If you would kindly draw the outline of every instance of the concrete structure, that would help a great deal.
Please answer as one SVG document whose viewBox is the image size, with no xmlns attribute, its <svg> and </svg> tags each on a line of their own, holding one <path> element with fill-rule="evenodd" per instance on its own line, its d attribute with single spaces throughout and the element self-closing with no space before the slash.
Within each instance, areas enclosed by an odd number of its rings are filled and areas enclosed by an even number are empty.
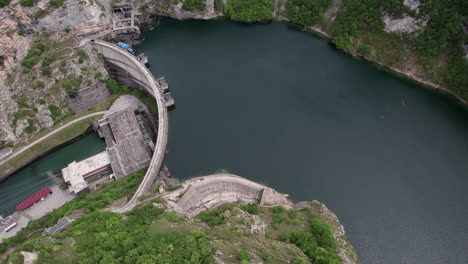
<svg viewBox="0 0 468 264">
<path fill-rule="evenodd" d="M 105 101 L 107 97 L 111 94 L 104 81 L 100 80 L 99 81 L 89 86 L 79 90 L 75 93 L 68 96 L 67 105 L 68 107 L 72 108 L 75 113 L 78 113 L 89 109 L 92 107 Z"/>
<path fill-rule="evenodd" d="M 117 180 L 119 180 L 138 170 L 148 166 L 155 148 L 156 128 L 155 121 L 148 107 L 135 97 L 130 95 L 122 95 L 117 100 L 107 112 L 102 119 L 98 120 L 98 125 L 97 129 L 100 136 L 105 138 L 107 149 L 113 172 Z"/>
<path fill-rule="evenodd" d="M 71 193 L 78 194 L 82 192 L 88 191 L 89 189 L 85 180 L 102 174 L 110 170 L 110 159 L 107 151 L 105 151 L 78 162 L 75 161 L 71 163 L 66 167 L 62 169 L 62 173 L 65 183 L 69 184 L 69 192 Z"/>
<path fill-rule="evenodd" d="M 47 235 L 51 235 L 63 232 L 64 231 L 72 224 L 73 220 L 65 216 L 58 221 L 57 224 L 49 228 L 46 228 L 42 234 L 43 234 L 43 236 Z"/>
<path fill-rule="evenodd" d="M 165 198 L 170 201 L 176 201 L 176 203 L 171 203 L 175 210 L 191 217 L 195 217 L 200 213 L 222 205 L 222 204 L 235 202 L 240 200 L 247 202 L 258 202 L 262 206 L 272 206 L 281 205 L 292 208 L 293 204 L 287 199 L 288 195 L 279 193 L 272 189 L 263 185 L 259 184 L 238 176 L 229 174 L 220 174 L 194 178 L 184 183 L 184 188 L 163 196 Z M 181 194 L 182 198 L 178 199 Z"/>
<path fill-rule="evenodd" d="M 110 72 L 116 69 L 122 69 L 126 73 L 123 76 L 117 75 L 116 76 L 120 82 L 129 80 L 136 84 L 134 87 L 141 89 L 154 96 L 158 109 L 158 135 L 156 141 L 154 153 L 145 176 L 140 185 L 133 196 L 126 205 L 114 211 L 118 212 L 125 212 L 132 209 L 138 201 L 137 198 L 146 193 L 152 191 L 153 185 L 160 170 L 165 156 L 168 137 L 168 118 L 167 109 L 163 101 L 159 85 L 146 67 L 134 56 L 125 51 L 116 45 L 104 41 L 96 40 L 91 40 L 94 49 L 103 56 L 106 66 Z"/>
<path fill-rule="evenodd" d="M 135 13 L 133 10 L 133 5 L 124 3 L 126 4 L 117 4 L 112 6 L 113 10 L 113 21 L 112 30 L 117 36 L 122 35 L 128 36 L 129 35 L 134 38 L 138 38 L 140 34 L 140 30 L 139 28 L 140 24 L 139 20 L 135 17 Z"/>
</svg>

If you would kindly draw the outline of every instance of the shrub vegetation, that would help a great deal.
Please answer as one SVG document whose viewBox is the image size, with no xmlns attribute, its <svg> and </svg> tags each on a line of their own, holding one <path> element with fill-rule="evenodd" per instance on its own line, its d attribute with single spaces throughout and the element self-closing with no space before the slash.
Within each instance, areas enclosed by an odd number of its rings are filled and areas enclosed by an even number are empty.
<svg viewBox="0 0 468 264">
<path fill-rule="evenodd" d="M 0 8 L 5 6 L 9 4 L 10 0 L 0 0 Z"/>
<path fill-rule="evenodd" d="M 310 232 L 292 232 L 288 234 L 285 238 L 285 242 L 296 244 L 312 261 L 312 263 L 327 264 L 340 264 L 340 259 L 337 255 L 337 247 L 335 238 L 333 237 L 333 233 L 332 229 L 321 220 L 317 218 L 313 218 L 310 222 L 312 231 Z"/>
<path fill-rule="evenodd" d="M 349 52 L 356 52 L 368 57 L 370 50 L 370 45 L 374 45 L 378 42 L 389 43 L 380 47 L 376 47 L 376 53 L 380 56 L 389 52 L 387 50 L 401 51 L 409 48 L 412 54 L 417 55 L 420 62 L 424 67 L 426 75 L 442 82 L 451 90 L 459 94 L 464 98 L 468 100 L 468 62 L 463 57 L 461 46 L 467 39 L 463 31 L 459 17 L 468 15 L 464 0 L 452 0 L 442 1 L 430 0 L 422 1 L 417 14 L 404 5 L 403 1 L 395 0 L 390 1 L 384 0 L 344 0 L 331 30 L 334 44 L 339 48 Z M 384 24 L 381 18 L 382 10 L 397 18 L 405 14 L 418 18 L 429 17 L 427 27 L 418 36 L 409 36 L 405 35 L 394 37 L 396 35 L 383 32 Z M 388 56 L 383 62 L 388 65 L 392 65 L 404 58 L 401 53 Z M 368 41 L 362 46 L 358 46 L 359 40 Z M 393 37 L 396 41 L 387 41 Z"/>
<path fill-rule="evenodd" d="M 29 7 L 34 5 L 34 1 L 32 0 L 20 0 L 20 5 L 22 6 Z"/>
<path fill-rule="evenodd" d="M 186 10 L 187 11 L 196 11 L 194 10 L 202 11 L 206 9 L 206 5 L 204 0 L 183 0 L 183 4 L 182 9 Z"/>
<path fill-rule="evenodd" d="M 203 222 L 209 223 L 207 224 L 211 226 L 222 224 L 224 221 L 224 215 L 223 217 L 224 212 L 229 211 L 233 209 L 233 205 L 231 204 L 227 204 L 220 207 L 211 210 L 211 211 L 199 213 L 201 214 L 197 217 Z"/>
<path fill-rule="evenodd" d="M 50 104 L 48 107 L 49 111 L 50 110 L 52 118 L 55 119 L 63 114 L 62 113 L 62 112 L 59 107 L 53 104 Z"/>
<path fill-rule="evenodd" d="M 57 8 L 62 6 L 63 5 L 63 1 L 61 0 L 50 0 L 50 4 L 55 7 Z"/>
<path fill-rule="evenodd" d="M 260 211 L 260 209 L 258 205 L 259 204 L 254 203 L 250 203 L 252 204 L 249 204 L 241 206 L 241 209 L 249 213 L 254 215 L 258 215 Z"/>
<path fill-rule="evenodd" d="M 33 66 L 34 66 L 39 62 L 41 58 L 40 56 L 48 49 L 48 45 L 37 43 L 30 49 L 25 57 L 22 61 L 21 64 L 23 68 L 23 72 L 29 72 Z"/>
</svg>

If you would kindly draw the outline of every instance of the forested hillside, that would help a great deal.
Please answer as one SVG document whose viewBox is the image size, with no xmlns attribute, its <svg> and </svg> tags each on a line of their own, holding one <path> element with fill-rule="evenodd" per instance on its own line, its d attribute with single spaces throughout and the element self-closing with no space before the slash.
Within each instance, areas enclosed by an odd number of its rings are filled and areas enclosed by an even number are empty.
<svg viewBox="0 0 468 264">
<path fill-rule="evenodd" d="M 231 0 L 225 5 L 219 0 L 214 3 L 214 8 L 233 20 L 247 23 L 263 21 L 288 20 L 306 29 L 310 28 L 324 32 L 330 36 L 332 42 L 339 49 L 352 54 L 361 56 L 376 63 L 389 67 L 410 77 L 428 83 L 448 89 L 463 99 L 468 100 L 468 64 L 463 47 L 467 42 L 467 33 L 468 2 L 463 0 L 279 0 Z"/>
<path fill-rule="evenodd" d="M 412 9 L 403 3 L 411 1 L 397 0 L 344 0 L 330 29 L 334 44 L 340 49 L 366 56 L 372 56 L 375 60 L 390 66 L 400 63 L 419 64 L 422 68 L 424 76 L 444 85 L 464 98 L 468 100 L 468 65 L 463 53 L 462 45 L 467 42 L 467 35 L 463 28 L 463 20 L 468 14 L 468 5 L 466 1 L 460 0 L 421 0 L 420 5 Z M 399 32 L 384 32 L 383 12 L 394 18 L 411 17 L 417 19 L 425 20 L 426 26 L 411 33 Z"/>
<path fill-rule="evenodd" d="M 346 240 L 343 229 L 336 216 L 323 205 L 317 202 L 303 202 L 299 208 L 289 209 L 282 206 L 267 208 L 254 203 L 247 204 L 240 202 L 225 204 L 210 211 L 202 213 L 193 219 L 172 211 L 164 199 L 153 197 L 158 194 L 159 187 L 149 200 L 126 214 L 109 212 L 108 207 L 117 199 L 132 195 L 147 170 L 141 170 L 120 181 L 114 181 L 102 184 L 97 190 L 82 195 L 38 220 L 31 222 L 15 236 L 0 243 L 0 264 L 18 264 L 23 263 L 24 258 L 20 251 L 30 252 L 38 257 L 36 264 L 79 264 L 103 264 L 126 263 L 130 264 L 171 263 L 262 263 L 327 264 L 357 264 L 357 257 L 350 244 Z M 65 215 L 77 220 L 64 232 L 52 235 L 42 235 L 44 229 L 53 226 Z M 168 188 L 169 193 L 178 188 Z"/>
</svg>

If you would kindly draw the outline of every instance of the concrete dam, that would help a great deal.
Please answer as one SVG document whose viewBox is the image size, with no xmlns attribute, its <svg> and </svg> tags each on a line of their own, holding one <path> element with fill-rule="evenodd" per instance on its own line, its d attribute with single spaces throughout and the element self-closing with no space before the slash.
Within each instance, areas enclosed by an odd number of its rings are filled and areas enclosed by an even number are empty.
<svg viewBox="0 0 468 264">
<path fill-rule="evenodd" d="M 161 169 L 165 156 L 168 139 L 168 133 L 169 125 L 167 108 L 169 100 L 167 94 L 164 94 L 165 89 L 167 89 L 167 85 L 164 80 L 156 80 L 144 64 L 147 61 L 141 56 L 136 57 L 114 44 L 99 40 L 92 40 L 89 41 L 95 51 L 102 55 L 108 72 L 112 75 L 122 84 L 143 90 L 153 96 L 157 105 L 159 119 L 157 120 L 158 132 L 153 156 L 151 160 L 146 174 L 140 185 L 128 203 L 119 208 L 115 209 L 116 212 L 125 212 L 131 210 L 137 202 L 138 197 L 152 191 L 152 185 L 155 181 Z"/>
<path fill-rule="evenodd" d="M 167 89 L 167 85 L 164 79 L 155 80 L 153 76 L 145 66 L 146 59 L 134 56 L 114 44 L 99 40 L 90 40 L 91 44 L 98 53 L 102 54 L 107 69 L 119 82 L 129 86 L 141 89 L 154 96 L 158 110 L 158 130 L 154 153 L 145 176 L 137 190 L 130 200 L 123 207 L 111 209 L 116 212 L 127 212 L 139 203 L 137 198 L 152 191 L 153 185 L 161 169 L 165 156 L 168 138 L 168 119 L 167 106 L 171 104 L 164 93 Z M 175 210 L 192 217 L 196 216 L 201 212 L 206 211 L 223 204 L 239 201 L 256 202 L 263 206 L 283 205 L 289 207 L 294 205 L 287 199 L 287 195 L 281 194 L 270 188 L 235 175 L 229 174 L 219 174 L 194 178 L 185 182 L 184 188 L 162 195 L 168 199 Z"/>
</svg>

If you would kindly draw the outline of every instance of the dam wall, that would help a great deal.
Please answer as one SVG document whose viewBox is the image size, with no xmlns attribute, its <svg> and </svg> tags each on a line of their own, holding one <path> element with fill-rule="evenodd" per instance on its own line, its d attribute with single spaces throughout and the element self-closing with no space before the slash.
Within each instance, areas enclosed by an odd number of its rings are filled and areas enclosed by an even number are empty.
<svg viewBox="0 0 468 264">
<path fill-rule="evenodd" d="M 158 130 L 155 142 L 155 150 L 146 174 L 137 190 L 128 203 L 121 207 L 113 210 L 116 212 L 125 212 L 131 210 L 137 202 L 137 198 L 152 191 L 152 185 L 156 179 L 161 168 L 165 156 L 168 138 L 168 131 L 169 127 L 167 110 L 160 85 L 154 78 L 150 71 L 146 67 L 141 57 L 137 57 L 120 48 L 115 44 L 99 40 L 90 40 L 90 43 L 93 47 L 95 51 L 99 53 L 102 57 L 110 74 L 117 78 L 120 82 L 131 87 L 141 89 L 153 96 L 157 105 L 158 113 Z"/>
</svg>

